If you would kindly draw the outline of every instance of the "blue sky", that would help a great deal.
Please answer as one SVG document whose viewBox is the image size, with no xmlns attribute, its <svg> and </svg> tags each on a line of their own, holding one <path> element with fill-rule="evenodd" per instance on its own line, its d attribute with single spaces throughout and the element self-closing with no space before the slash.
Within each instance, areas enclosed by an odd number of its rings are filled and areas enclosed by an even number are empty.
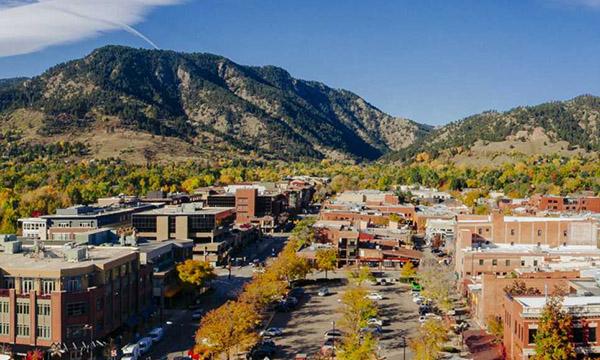
<svg viewBox="0 0 600 360">
<path fill-rule="evenodd" d="M 155 8 L 134 26 L 164 49 L 217 53 L 242 64 L 258 65 L 271 64 L 285 68 L 295 77 L 321 81 L 333 87 L 350 89 L 388 113 L 435 125 L 441 124 L 489 109 L 504 110 L 516 106 L 570 98 L 585 93 L 600 95 L 600 0 L 441 0 L 437 1 L 359 0 L 191 0 L 181 4 Z M 112 31 L 64 45 L 54 46 L 28 54 L 0 58 L 0 78 L 34 75 L 59 62 L 80 57 L 105 44 L 120 44 L 148 48 L 147 43 L 125 31 Z"/>
</svg>

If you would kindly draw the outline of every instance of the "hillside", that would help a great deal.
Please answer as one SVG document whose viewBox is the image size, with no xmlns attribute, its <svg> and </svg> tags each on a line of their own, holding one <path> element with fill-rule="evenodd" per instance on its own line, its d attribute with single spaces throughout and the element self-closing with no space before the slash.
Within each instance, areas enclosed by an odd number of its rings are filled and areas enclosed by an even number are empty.
<svg viewBox="0 0 600 360">
<path fill-rule="evenodd" d="M 409 161 L 415 159 L 417 154 L 426 153 L 433 158 L 474 165 L 493 165 L 517 160 L 533 155 L 546 155 L 555 154 L 567 156 L 579 155 L 586 156 L 600 153 L 600 97 L 586 95 L 562 102 L 551 102 L 529 107 L 518 107 L 505 112 L 490 111 L 468 117 L 436 129 L 410 146 L 388 154 L 386 158 L 390 160 Z"/>
<path fill-rule="evenodd" d="M 31 79 L 11 79 L 0 82 L 0 129 L 16 131 L 23 141 L 46 143 L 59 141 L 80 142 L 89 146 L 89 155 L 96 157 L 119 157 L 130 161 L 162 160 L 213 159 L 238 157 L 291 160 L 330 158 L 339 159 L 373 160 L 390 151 L 403 149 L 428 133 L 431 128 L 405 119 L 391 117 L 349 91 L 332 89 L 321 83 L 296 79 L 283 69 L 271 66 L 258 67 L 242 66 L 222 57 L 209 54 L 135 49 L 115 46 L 108 46 L 96 50 L 85 58 L 58 65 Z"/>
</svg>

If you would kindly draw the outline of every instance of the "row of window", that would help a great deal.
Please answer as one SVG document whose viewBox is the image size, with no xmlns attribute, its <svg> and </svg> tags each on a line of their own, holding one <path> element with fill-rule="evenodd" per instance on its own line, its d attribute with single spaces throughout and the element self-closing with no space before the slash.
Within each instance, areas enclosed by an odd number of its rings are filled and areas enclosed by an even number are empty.
<svg viewBox="0 0 600 360">
<path fill-rule="evenodd" d="M 36 337 L 43 339 L 51 339 L 51 327 L 47 325 L 38 325 L 37 328 Z M 28 324 L 17 324 L 16 330 L 17 336 L 22 337 L 30 337 L 30 328 Z M 9 335 L 10 327 L 9 323 L 0 323 L 0 334 L 5 336 Z"/>
<path fill-rule="evenodd" d="M 28 293 L 35 289 L 35 279 L 31 278 L 20 278 L 21 291 L 24 295 Z M 41 279 L 41 288 L 42 294 L 49 294 L 55 290 L 55 279 Z M 13 277 L 5 276 L 3 279 L 3 289 L 15 289 L 15 278 Z"/>
<path fill-rule="evenodd" d="M 493 259 L 491 260 L 492 266 L 496 266 L 498 265 L 498 261 L 497 259 Z M 510 266 L 511 264 L 511 260 L 509 259 L 504 260 L 505 266 Z M 478 262 L 479 265 L 482 266 L 485 264 L 485 259 L 479 259 Z M 538 266 L 538 260 L 533 260 L 533 266 Z M 525 266 L 525 260 L 521 260 L 520 262 L 520 266 Z"/>
</svg>

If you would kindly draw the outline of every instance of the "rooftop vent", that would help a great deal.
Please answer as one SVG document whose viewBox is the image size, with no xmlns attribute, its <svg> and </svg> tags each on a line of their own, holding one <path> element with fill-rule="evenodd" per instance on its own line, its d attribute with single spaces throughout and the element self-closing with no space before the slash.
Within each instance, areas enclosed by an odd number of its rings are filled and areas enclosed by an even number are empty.
<svg viewBox="0 0 600 360">
<path fill-rule="evenodd" d="M 65 257 L 68 262 L 80 262 L 86 260 L 88 257 L 88 251 L 87 247 L 71 247 L 65 249 Z"/>
</svg>

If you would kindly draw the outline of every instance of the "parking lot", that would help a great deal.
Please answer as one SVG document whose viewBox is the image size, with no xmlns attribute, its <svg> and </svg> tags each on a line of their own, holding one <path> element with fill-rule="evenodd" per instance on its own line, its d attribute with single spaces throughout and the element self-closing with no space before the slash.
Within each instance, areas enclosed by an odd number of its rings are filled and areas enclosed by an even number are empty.
<svg viewBox="0 0 600 360">
<path fill-rule="evenodd" d="M 337 275 L 338 282 L 326 284 L 333 293 L 327 296 L 318 296 L 317 292 L 325 284 L 313 284 L 304 286 L 305 293 L 300 299 L 300 304 L 297 309 L 290 312 L 277 312 L 273 317 L 270 326 L 284 328 L 283 336 L 274 339 L 280 349 L 275 358 L 282 359 L 293 359 L 296 354 L 300 353 L 313 354 L 318 352 L 324 340 L 324 332 L 331 329 L 334 321 L 341 319 L 339 298 L 348 284 L 341 271 Z M 403 336 L 408 339 L 413 336 L 419 325 L 418 320 L 418 307 L 412 300 L 409 286 L 396 283 L 392 285 L 386 285 L 368 286 L 371 290 L 376 291 L 383 295 L 384 299 L 377 301 L 379 305 L 379 317 L 384 321 L 383 332 L 380 338 L 380 355 L 388 359 L 403 359 L 406 350 L 406 359 L 411 359 L 410 349 L 403 347 Z"/>
</svg>

